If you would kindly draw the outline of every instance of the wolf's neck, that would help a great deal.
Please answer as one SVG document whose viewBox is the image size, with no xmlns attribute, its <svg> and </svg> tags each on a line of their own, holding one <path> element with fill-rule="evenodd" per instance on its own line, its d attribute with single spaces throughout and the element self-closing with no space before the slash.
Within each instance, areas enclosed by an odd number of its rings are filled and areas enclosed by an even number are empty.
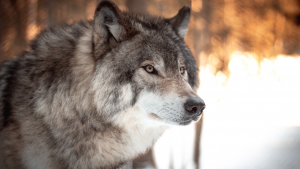
<svg viewBox="0 0 300 169">
<path fill-rule="evenodd" d="M 126 161 L 134 158 L 140 154 L 144 153 L 148 148 L 152 146 L 157 139 L 161 136 L 164 130 L 163 128 L 144 129 L 140 129 L 143 128 L 137 125 L 137 126 L 130 131 L 124 131 L 120 133 L 116 132 L 107 132 L 107 135 L 102 135 L 101 139 L 99 141 L 99 150 L 102 155 L 106 158 L 105 161 L 108 160 L 117 160 L 115 159 L 110 159 L 110 157 L 115 158 L 123 159 Z M 128 158 L 130 159 L 125 159 Z"/>
<path fill-rule="evenodd" d="M 118 131 L 107 131 L 107 133 L 102 135 L 101 139 L 99 140 L 98 147 L 101 154 L 104 162 L 108 162 L 108 161 L 116 163 L 126 161 L 132 160 L 139 155 L 143 153 L 154 144 L 156 140 L 160 137 L 167 128 L 166 126 L 151 126 L 144 121 L 140 119 L 135 119 L 138 117 L 134 116 L 132 117 L 130 113 L 126 112 L 126 113 L 120 115 L 113 120 L 116 125 L 122 130 Z"/>
</svg>

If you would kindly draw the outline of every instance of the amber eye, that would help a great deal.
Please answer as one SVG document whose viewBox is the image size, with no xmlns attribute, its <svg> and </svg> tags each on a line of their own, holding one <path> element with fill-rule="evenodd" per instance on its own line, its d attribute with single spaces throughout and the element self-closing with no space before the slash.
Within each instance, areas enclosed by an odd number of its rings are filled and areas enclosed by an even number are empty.
<svg viewBox="0 0 300 169">
<path fill-rule="evenodd" d="M 180 67 L 180 72 L 183 76 L 185 73 L 185 68 L 184 67 Z"/>
<path fill-rule="evenodd" d="M 150 65 L 147 65 L 145 68 L 145 70 L 149 73 L 153 73 L 154 71 L 154 67 Z"/>
</svg>

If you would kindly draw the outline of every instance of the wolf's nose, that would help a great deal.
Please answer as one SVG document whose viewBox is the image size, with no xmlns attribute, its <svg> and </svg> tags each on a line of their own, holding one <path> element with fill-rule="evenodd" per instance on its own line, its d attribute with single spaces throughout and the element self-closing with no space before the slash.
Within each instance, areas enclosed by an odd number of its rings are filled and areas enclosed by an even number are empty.
<svg viewBox="0 0 300 169">
<path fill-rule="evenodd" d="M 205 104 L 203 100 L 201 98 L 197 97 L 192 97 L 188 99 L 184 105 L 184 107 L 186 111 L 187 112 L 189 112 L 187 113 L 191 115 L 198 114 L 202 114 L 202 113 L 205 108 Z"/>
</svg>

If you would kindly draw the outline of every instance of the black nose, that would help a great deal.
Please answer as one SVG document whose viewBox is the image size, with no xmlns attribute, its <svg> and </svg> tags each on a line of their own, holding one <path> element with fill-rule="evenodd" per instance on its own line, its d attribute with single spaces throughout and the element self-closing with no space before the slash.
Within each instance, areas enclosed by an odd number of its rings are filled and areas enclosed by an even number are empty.
<svg viewBox="0 0 300 169">
<path fill-rule="evenodd" d="M 197 97 L 192 97 L 188 99 L 184 105 L 184 107 L 187 113 L 191 115 L 198 114 L 202 114 L 202 113 L 205 108 L 205 104 L 203 100 L 201 98 Z"/>
</svg>

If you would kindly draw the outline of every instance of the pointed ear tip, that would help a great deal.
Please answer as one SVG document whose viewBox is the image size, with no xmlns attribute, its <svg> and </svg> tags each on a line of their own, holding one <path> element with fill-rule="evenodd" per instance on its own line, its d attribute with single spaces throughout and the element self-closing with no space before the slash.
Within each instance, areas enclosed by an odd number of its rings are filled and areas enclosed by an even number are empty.
<svg viewBox="0 0 300 169">
<path fill-rule="evenodd" d="M 180 12 L 189 13 L 191 12 L 191 8 L 189 6 L 185 6 L 181 8 L 180 11 Z"/>
</svg>

